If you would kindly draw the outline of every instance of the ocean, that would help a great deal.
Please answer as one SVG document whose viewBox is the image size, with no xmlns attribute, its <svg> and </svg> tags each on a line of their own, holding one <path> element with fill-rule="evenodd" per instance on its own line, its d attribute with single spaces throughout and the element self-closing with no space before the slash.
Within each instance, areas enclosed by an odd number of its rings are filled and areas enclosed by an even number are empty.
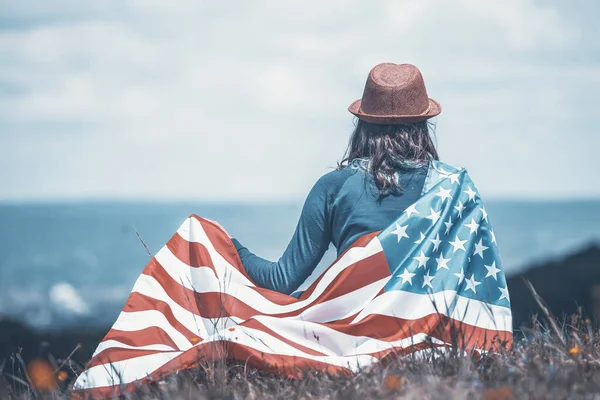
<svg viewBox="0 0 600 400">
<path fill-rule="evenodd" d="M 160 249 L 187 216 L 193 213 L 217 221 L 252 251 L 266 258 L 277 259 L 285 248 L 294 230 L 302 204 L 276 204 L 108 203 L 0 204 L 0 319 L 8 317 L 20 320 L 38 328 L 60 328 L 75 324 L 106 326 L 112 323 L 121 309 L 137 277 L 150 258 L 135 233 L 134 226 L 153 253 Z M 506 274 L 513 274 L 534 263 L 558 257 L 594 242 L 600 242 L 600 200 L 564 202 L 525 202 L 505 201 L 487 202 L 486 207 L 496 235 Z M 321 263 L 328 263 L 335 259 L 333 245 Z"/>
</svg>

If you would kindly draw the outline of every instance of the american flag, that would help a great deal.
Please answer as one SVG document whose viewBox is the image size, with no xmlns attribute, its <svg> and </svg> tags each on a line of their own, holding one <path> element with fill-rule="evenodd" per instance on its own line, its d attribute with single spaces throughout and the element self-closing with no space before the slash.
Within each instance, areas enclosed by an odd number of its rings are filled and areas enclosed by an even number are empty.
<svg viewBox="0 0 600 400">
<path fill-rule="evenodd" d="M 472 181 L 465 170 L 434 161 L 430 166 L 422 197 L 407 209 L 385 230 L 362 236 L 330 266 L 297 298 L 258 287 L 250 280 L 226 232 L 214 223 L 194 215 L 190 216 L 143 270 L 117 320 L 99 345 L 85 370 L 77 379 L 74 388 L 78 393 L 105 396 L 132 389 L 140 382 L 159 379 L 169 374 L 223 358 L 245 362 L 252 366 L 295 377 L 302 369 L 323 370 L 332 373 L 356 371 L 389 356 L 400 356 L 456 346 L 467 351 L 494 351 L 512 342 L 512 321 L 508 291 L 493 231 L 486 211 Z"/>
</svg>

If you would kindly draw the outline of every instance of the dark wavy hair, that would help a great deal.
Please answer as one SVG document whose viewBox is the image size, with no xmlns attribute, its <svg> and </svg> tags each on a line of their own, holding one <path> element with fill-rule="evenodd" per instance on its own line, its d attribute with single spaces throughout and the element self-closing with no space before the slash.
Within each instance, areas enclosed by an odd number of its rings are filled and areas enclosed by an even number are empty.
<svg viewBox="0 0 600 400">
<path fill-rule="evenodd" d="M 375 124 L 357 120 L 355 127 L 342 161 L 338 163 L 338 169 L 343 169 L 355 160 L 366 160 L 367 167 L 373 178 L 381 197 L 391 194 L 401 194 L 403 190 L 398 179 L 398 173 L 413 168 L 426 165 L 431 159 L 438 160 L 439 157 L 431 135 L 435 133 L 435 127 L 432 123 L 425 121 L 409 124 Z"/>
</svg>

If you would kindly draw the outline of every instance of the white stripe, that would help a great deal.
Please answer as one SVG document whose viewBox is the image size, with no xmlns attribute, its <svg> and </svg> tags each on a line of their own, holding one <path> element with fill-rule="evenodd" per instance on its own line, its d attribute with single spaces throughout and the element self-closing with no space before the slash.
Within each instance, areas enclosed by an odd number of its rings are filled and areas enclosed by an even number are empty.
<svg viewBox="0 0 600 400">
<path fill-rule="evenodd" d="M 175 351 L 177 350 L 165 344 L 155 344 L 140 346 L 134 346 L 126 344 L 116 340 L 108 340 L 100 343 L 95 351 L 93 355 L 94 356 L 107 349 L 112 348 L 118 348 L 138 350 L 145 350 L 168 351 Z"/>
<path fill-rule="evenodd" d="M 193 243 L 193 242 L 202 244 L 208 252 L 218 277 L 222 280 L 230 280 L 233 282 L 244 285 L 253 287 L 255 285 L 238 270 L 232 266 L 219 254 L 210 240 L 200 222 L 195 218 L 189 217 L 182 225 L 177 232 L 183 239 Z"/>
<path fill-rule="evenodd" d="M 146 355 L 126 360 L 94 366 L 84 371 L 77 379 L 74 385 L 74 390 L 79 390 L 117 385 L 130 383 L 147 376 L 176 357 L 184 352 L 178 351 L 173 352 L 168 352 Z"/>
<path fill-rule="evenodd" d="M 233 279 L 226 284 L 219 284 L 219 280 L 213 275 L 208 273 L 207 268 L 192 268 L 182 262 L 166 247 L 160 250 L 155 257 L 169 275 L 177 282 L 190 289 L 200 293 L 209 293 L 214 292 L 230 294 L 256 309 L 260 314 L 276 314 L 296 311 L 309 305 L 316 300 L 336 277 L 349 266 L 373 255 L 383 251 L 380 241 L 375 237 L 364 247 L 357 247 L 349 249 L 324 275 L 309 298 L 286 305 L 274 303 L 264 297 L 253 289 L 236 283 Z M 349 296 L 348 299 L 363 304 L 365 299 Z M 233 270 L 233 267 L 228 267 Z"/>
<path fill-rule="evenodd" d="M 447 344 L 447 343 L 435 337 L 431 337 L 425 333 L 420 333 L 409 337 L 393 341 L 384 341 L 370 338 L 352 350 L 357 354 L 372 354 L 386 350 L 397 349 L 406 349 L 424 342 L 430 342 L 436 344 Z"/>
<path fill-rule="evenodd" d="M 245 345 L 264 353 L 281 355 L 286 356 L 296 356 L 327 363 L 328 364 L 348 368 L 354 371 L 361 367 L 367 366 L 378 360 L 370 355 L 353 355 L 348 356 L 340 355 L 335 355 L 317 356 L 306 353 L 291 345 L 284 342 L 261 330 L 249 328 L 243 326 L 238 328 L 233 332 L 228 330 L 222 333 L 222 336 L 216 336 L 215 339 L 218 340 L 222 338 L 229 341 Z"/>
<path fill-rule="evenodd" d="M 390 276 L 380 280 L 359 288 L 353 291 L 343 295 L 312 306 L 304 311 L 295 318 L 315 322 L 334 322 L 338 320 L 343 319 L 356 314 L 362 310 L 366 304 L 370 302 L 381 290 L 389 280 Z"/>
<path fill-rule="evenodd" d="M 391 341 L 382 340 L 367 336 L 357 336 L 338 331 L 328 326 L 313 322 L 293 320 L 274 317 L 259 316 L 253 318 L 273 331 L 291 341 L 307 348 L 332 356 L 340 356 L 345 357 L 370 354 L 393 348 L 407 348 L 427 340 L 429 336 L 425 333 L 419 333 L 409 337 Z M 432 342 L 438 344 L 446 343 L 436 338 L 431 338 Z"/>
<path fill-rule="evenodd" d="M 464 323 L 481 328 L 512 332 L 512 318 L 510 309 L 457 295 L 457 291 L 449 290 L 426 295 L 397 290 L 392 290 L 378 296 L 366 306 L 362 312 L 350 323 L 354 324 L 372 314 L 377 314 L 412 320 L 419 319 L 432 314 L 442 314 Z M 409 308 L 402 305 L 410 305 Z"/>
<path fill-rule="evenodd" d="M 122 311 L 112 328 L 113 329 L 123 331 L 136 331 L 152 327 L 158 327 L 162 329 L 181 350 L 185 350 L 193 346 L 186 337 L 171 325 L 163 314 L 156 310 L 145 310 L 147 311 L 128 312 Z"/>
<path fill-rule="evenodd" d="M 184 326 L 189 330 L 202 338 L 206 338 L 214 333 L 215 329 L 224 329 L 231 326 L 235 326 L 243 321 L 239 318 L 235 317 L 215 318 L 204 318 L 183 307 L 173 300 L 155 278 L 148 275 L 143 274 L 138 278 L 131 292 L 136 292 L 157 300 L 165 302 L 170 308 L 175 318 Z M 194 302 L 192 307 L 195 307 L 195 299 L 189 299 L 190 302 Z"/>
</svg>

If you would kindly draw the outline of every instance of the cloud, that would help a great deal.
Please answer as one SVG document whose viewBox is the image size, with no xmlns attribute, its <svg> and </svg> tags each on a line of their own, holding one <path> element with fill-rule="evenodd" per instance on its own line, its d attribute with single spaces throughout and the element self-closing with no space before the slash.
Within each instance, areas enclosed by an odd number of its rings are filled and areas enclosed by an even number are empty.
<svg viewBox="0 0 600 400">
<path fill-rule="evenodd" d="M 51 304 L 56 308 L 58 312 L 65 312 L 80 315 L 85 315 L 89 313 L 89 307 L 77 292 L 70 284 L 63 282 L 52 285 L 49 291 L 49 299 Z"/>
<path fill-rule="evenodd" d="M 128 197 L 226 199 L 234 200 L 302 198 L 315 180 L 340 158 L 352 126 L 346 107 L 361 94 L 368 69 L 382 61 L 416 63 L 424 73 L 430 94 L 444 105 L 438 126 L 439 150 L 447 161 L 468 166 L 484 194 L 498 196 L 542 197 L 600 195 L 600 188 L 588 188 L 594 146 L 600 144 L 593 134 L 591 89 L 600 86 L 600 69 L 594 59 L 580 59 L 593 40 L 586 37 L 581 19 L 594 20 L 558 2 L 541 4 L 530 0 L 512 0 L 500 3 L 460 0 L 451 3 L 438 1 L 338 2 L 296 1 L 281 3 L 265 1 L 214 4 L 186 1 L 174 5 L 159 1 L 95 1 L 83 2 L 59 0 L 49 7 L 20 2 L 3 4 L 0 25 L 0 127 L 0 147 L 10 150 L 0 158 L 0 168 L 8 171 L 19 165 L 18 173 L 0 175 L 1 199 Z M 548 174 L 548 166 L 559 158 L 563 165 L 579 164 L 582 178 L 574 181 L 568 169 Z"/>
</svg>

